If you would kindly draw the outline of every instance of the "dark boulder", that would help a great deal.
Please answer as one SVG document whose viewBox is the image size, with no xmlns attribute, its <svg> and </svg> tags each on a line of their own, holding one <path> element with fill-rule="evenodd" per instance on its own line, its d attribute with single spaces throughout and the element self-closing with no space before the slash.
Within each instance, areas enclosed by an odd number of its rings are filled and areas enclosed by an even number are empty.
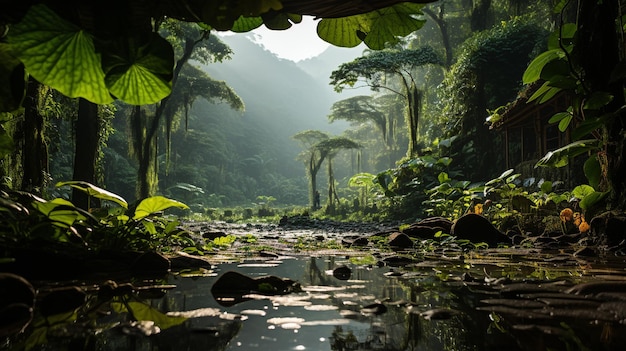
<svg viewBox="0 0 626 351">
<path fill-rule="evenodd" d="M 468 213 L 455 221 L 451 229 L 451 235 L 455 236 L 459 239 L 465 239 L 475 243 L 484 242 L 491 246 L 496 246 L 501 243 L 510 243 L 510 239 L 505 234 L 501 232 L 485 217 L 477 214 Z"/>
<path fill-rule="evenodd" d="M 274 295 L 283 295 L 301 291 L 300 284 L 290 279 L 273 276 L 265 276 L 253 278 L 237 272 L 230 271 L 223 274 L 212 286 L 211 291 L 217 302 L 224 306 L 231 306 L 237 303 L 247 300 L 244 296 L 249 294 Z"/>
<path fill-rule="evenodd" d="M 453 223 L 452 221 L 444 217 L 429 217 L 418 222 L 415 224 L 424 227 L 429 227 L 434 229 L 441 230 L 445 233 L 450 233 Z"/>
<path fill-rule="evenodd" d="M 605 242 L 608 247 L 626 246 L 626 214 L 615 212 L 605 212 L 591 219 L 590 224 L 591 230 L 594 236 L 595 237 Z"/>
<path fill-rule="evenodd" d="M 162 255 L 158 253 L 149 251 L 139 255 L 131 264 L 131 270 L 136 273 L 147 274 L 155 274 L 168 273 L 171 268 L 171 263 L 169 259 Z"/>
<path fill-rule="evenodd" d="M 420 225 L 415 223 L 401 230 L 405 234 L 414 238 L 426 239 L 430 239 L 434 238 L 436 233 L 441 229 Z"/>
<path fill-rule="evenodd" d="M 388 243 L 392 248 L 403 249 L 412 248 L 414 244 L 413 240 L 407 235 L 403 233 L 399 232 L 395 232 L 391 234 L 390 234 L 388 238 Z"/>
</svg>

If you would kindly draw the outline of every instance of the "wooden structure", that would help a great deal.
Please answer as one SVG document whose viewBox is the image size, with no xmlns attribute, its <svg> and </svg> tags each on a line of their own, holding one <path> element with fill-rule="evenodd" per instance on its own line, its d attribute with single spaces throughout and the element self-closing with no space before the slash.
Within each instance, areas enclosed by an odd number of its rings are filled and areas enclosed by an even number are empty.
<svg viewBox="0 0 626 351">
<path fill-rule="evenodd" d="M 534 102 L 528 102 L 528 98 L 533 94 L 540 85 L 528 85 L 520 94 L 517 99 L 507 105 L 504 111 L 500 113 L 501 119 L 491 124 L 490 128 L 502 132 L 504 137 L 506 168 L 513 168 L 522 163 L 530 161 L 536 161 L 542 157 L 548 152 L 563 146 L 571 142 L 569 129 L 563 132 L 558 129 L 558 125 L 548 123 L 549 119 L 555 114 L 566 110 L 569 102 L 568 97 L 564 94 L 560 94 L 549 101 L 541 104 Z"/>
</svg>

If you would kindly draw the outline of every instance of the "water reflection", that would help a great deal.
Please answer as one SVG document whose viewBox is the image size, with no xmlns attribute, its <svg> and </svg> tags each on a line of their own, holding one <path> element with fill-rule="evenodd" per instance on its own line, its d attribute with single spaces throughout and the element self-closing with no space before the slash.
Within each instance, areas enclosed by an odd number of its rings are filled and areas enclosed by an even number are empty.
<svg viewBox="0 0 626 351">
<path fill-rule="evenodd" d="M 404 260 L 388 260 L 386 265 L 366 264 L 347 257 L 283 257 L 277 260 L 218 264 L 210 271 L 201 271 L 194 274 L 172 274 L 160 281 L 135 283 L 104 294 L 101 286 L 88 294 L 85 305 L 64 314 L 36 318 L 25 334 L 2 345 L 0 349 L 61 350 L 264 350 L 478 350 L 619 349 L 625 341 L 626 285 L 619 274 L 624 270 L 607 261 L 572 264 L 570 256 L 558 260 L 559 255 L 551 254 L 534 261 L 500 252 L 496 254 L 424 257 L 409 264 Z M 232 272 L 252 278 L 271 276 L 290 279 L 299 283 L 302 291 L 282 294 L 235 289 L 233 296 L 212 293 L 215 283 Z M 609 282 L 599 278 L 611 274 Z"/>
</svg>

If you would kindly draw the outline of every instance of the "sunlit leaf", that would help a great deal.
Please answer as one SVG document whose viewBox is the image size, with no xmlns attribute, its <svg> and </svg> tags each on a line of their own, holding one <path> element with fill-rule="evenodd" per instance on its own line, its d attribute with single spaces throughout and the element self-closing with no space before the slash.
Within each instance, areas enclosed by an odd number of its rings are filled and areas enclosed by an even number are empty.
<svg viewBox="0 0 626 351">
<path fill-rule="evenodd" d="M 594 139 L 590 140 L 582 140 L 571 143 L 561 148 L 549 152 L 541 159 L 536 163 L 535 167 L 562 167 L 568 165 L 569 159 L 592 150 L 596 150 L 598 147 L 598 141 Z"/>
<path fill-rule="evenodd" d="M 235 21 L 231 30 L 236 33 L 243 33 L 248 32 L 259 27 L 263 24 L 263 19 L 260 17 L 245 17 L 241 16 L 238 20 Z"/>
<path fill-rule="evenodd" d="M 106 76 L 105 81 L 112 94 L 118 98 L 132 105 L 143 105 L 156 103 L 171 93 L 171 87 L 174 64 L 174 52 L 169 42 L 154 32 L 147 40 L 144 36 L 130 37 L 123 41 L 118 41 L 107 47 L 107 51 L 102 60 Z"/>
<path fill-rule="evenodd" d="M 579 199 L 582 199 L 588 195 L 589 195 L 595 192 L 595 189 L 589 185 L 587 185 L 583 184 L 576 187 L 572 190 L 572 195 Z"/>
<path fill-rule="evenodd" d="M 46 6 L 40 4 L 31 6 L 21 22 L 11 27 L 8 38 L 14 53 L 24 64 L 28 73 L 41 83 L 52 87 L 69 97 L 81 97 L 98 104 L 106 104 L 114 101 L 104 83 L 104 73 L 102 69 L 100 57 L 95 50 L 93 39 L 90 34 L 82 30 L 73 24 L 64 20 Z"/>
<path fill-rule="evenodd" d="M 87 218 L 80 213 L 70 201 L 60 198 L 45 202 L 33 202 L 32 205 L 34 207 L 40 212 L 46 216 L 52 221 L 58 224 L 68 227 L 72 225 L 78 220 L 84 220 Z"/>
<path fill-rule="evenodd" d="M 524 84 L 532 83 L 540 79 L 542 71 L 547 64 L 555 60 L 559 60 L 565 56 L 561 49 L 553 49 L 545 52 L 536 57 L 529 65 L 525 71 L 522 78 Z"/>
<path fill-rule="evenodd" d="M 558 127 L 561 132 L 564 132 L 568 127 L 570 123 L 573 118 L 573 115 L 569 114 L 566 115 L 566 116 L 559 121 L 559 123 Z"/>
<path fill-rule="evenodd" d="M 443 184 L 450 181 L 450 179 L 447 173 L 443 172 L 440 172 L 438 176 L 438 181 Z"/>
<path fill-rule="evenodd" d="M 80 190 L 88 195 L 99 199 L 106 200 L 114 202 L 118 204 L 124 208 L 128 208 L 128 204 L 122 197 L 118 195 L 96 186 L 87 182 L 81 181 L 66 181 L 62 182 L 58 182 L 55 187 L 61 187 L 67 185 L 73 188 Z"/>
<path fill-rule="evenodd" d="M 426 21 L 419 15 L 422 15 L 423 4 L 402 3 L 364 14 L 351 16 L 340 18 L 324 18 L 318 23 L 317 32 L 320 38 L 336 46 L 345 47 L 354 47 L 363 42 L 371 49 L 383 49 L 386 43 L 396 43 L 399 36 L 405 36 L 421 28 Z"/>
<path fill-rule="evenodd" d="M 154 196 L 143 200 L 140 202 L 135 211 L 133 219 L 136 220 L 144 218 L 152 214 L 174 207 L 182 209 L 189 209 L 188 206 L 178 201 L 166 198 L 162 196 Z"/>
<path fill-rule="evenodd" d="M 130 312 L 137 321 L 152 321 L 163 330 L 179 325 L 185 322 L 188 318 L 177 316 L 171 316 L 164 314 L 152 307 L 142 302 L 130 301 L 125 304 L 119 303 L 112 303 L 111 306 L 116 312 L 121 313 Z"/>
<path fill-rule="evenodd" d="M 583 167 L 584 173 L 591 187 L 595 189 L 597 188 L 602 178 L 602 174 L 601 167 L 600 163 L 596 155 L 593 155 L 586 160 Z"/>
<path fill-rule="evenodd" d="M 322 19 L 317 26 L 317 32 L 319 37 L 325 41 L 337 46 L 350 48 L 358 46 L 362 41 L 357 34 L 357 30 L 368 25 L 364 18 L 357 16 L 350 16 L 350 17 L 327 19 Z"/>
<path fill-rule="evenodd" d="M 588 194 L 580 201 L 579 205 L 582 209 L 586 211 L 590 209 L 596 204 L 603 200 L 608 194 L 610 192 L 601 192 L 595 191 L 593 192 Z"/>
</svg>

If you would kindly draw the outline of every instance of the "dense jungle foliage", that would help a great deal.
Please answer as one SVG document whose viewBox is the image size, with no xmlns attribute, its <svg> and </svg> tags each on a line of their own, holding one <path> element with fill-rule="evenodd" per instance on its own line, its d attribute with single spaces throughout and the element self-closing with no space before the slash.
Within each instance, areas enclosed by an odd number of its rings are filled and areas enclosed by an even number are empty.
<svg viewBox="0 0 626 351">
<path fill-rule="evenodd" d="M 145 70 L 131 71 L 127 62 L 116 62 L 115 48 L 102 49 L 107 85 L 91 90 L 47 77 L 24 43 L 33 35 L 31 27 L 49 20 L 71 33 L 74 24 L 43 5 L 34 6 L 20 21 L 10 17 L 3 18 L 2 57 L 8 63 L 1 76 L 7 81 L 19 81 L 18 66 L 30 73 L 21 105 L 8 98 L 2 102 L 0 150 L 3 194 L 0 210 L 7 215 L 1 222 L 2 234 L 31 233 L 27 213 L 42 215 L 68 233 L 54 235 L 59 241 L 86 240 L 87 236 L 71 229 L 78 223 L 94 222 L 86 227 L 93 236 L 101 225 L 133 230 L 144 217 L 109 204 L 114 199 L 145 207 L 144 201 L 166 201 L 146 212 L 152 215 L 172 206 L 185 210 L 178 215 L 204 219 L 249 220 L 252 215 L 274 219 L 293 214 L 310 214 L 362 221 L 413 220 L 436 215 L 454 219 L 468 212 L 481 213 L 499 225 L 525 225 L 549 215 L 557 219 L 565 207 L 589 218 L 606 210 L 624 210 L 624 131 L 623 54 L 620 49 L 624 29 L 617 4 L 592 1 L 468 1 L 446 0 L 426 5 L 406 4 L 396 12 L 411 19 L 410 25 L 395 27 L 402 40 L 386 39 L 385 46 L 359 30 L 346 43 L 332 37 L 328 20 L 320 23 L 318 34 L 338 46 L 355 46 L 363 41 L 369 46 L 360 56 L 328 68 L 325 77 L 306 73 L 325 57 L 296 63 L 279 60 L 241 36 L 219 37 L 213 29 L 246 32 L 254 27 L 248 22 L 211 20 L 212 28 L 170 18 L 153 22 L 146 46 L 126 47 Z M 507 150 L 523 147 L 496 125 L 506 120 L 516 101 L 525 98 L 532 104 L 547 104 L 564 95 L 568 102 L 535 127 L 556 126 L 562 134 L 552 149 L 524 154 L 522 164 L 508 165 Z M 297 24 L 297 19 L 253 17 L 276 29 Z M 158 229 L 147 223 L 151 235 L 174 230 L 167 223 Z M 92 210 L 103 206 L 108 212 L 95 216 Z M 344 94 L 357 86 L 366 86 L 356 94 Z M 20 93 L 3 90 L 13 98 Z M 145 81 L 140 89 L 131 83 Z M 340 98 L 329 91 L 343 92 Z"/>
</svg>

